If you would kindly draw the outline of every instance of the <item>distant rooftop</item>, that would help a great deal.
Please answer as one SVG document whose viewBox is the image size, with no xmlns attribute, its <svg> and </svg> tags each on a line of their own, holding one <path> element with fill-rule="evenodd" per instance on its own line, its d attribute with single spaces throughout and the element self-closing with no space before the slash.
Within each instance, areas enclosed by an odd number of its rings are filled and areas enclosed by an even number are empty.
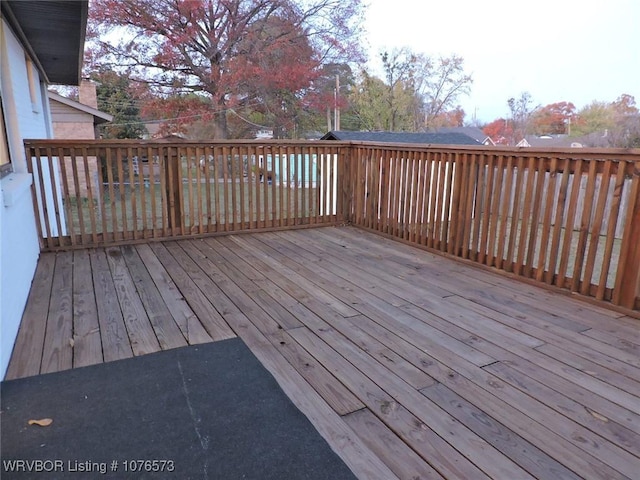
<svg viewBox="0 0 640 480">
<path fill-rule="evenodd" d="M 370 142 L 399 143 L 426 144 L 465 145 L 481 145 L 481 143 L 468 135 L 461 133 L 424 133 L 402 132 L 387 132 L 383 131 L 377 132 L 355 131 L 330 131 L 321 138 L 321 140 L 363 141 Z"/>
</svg>

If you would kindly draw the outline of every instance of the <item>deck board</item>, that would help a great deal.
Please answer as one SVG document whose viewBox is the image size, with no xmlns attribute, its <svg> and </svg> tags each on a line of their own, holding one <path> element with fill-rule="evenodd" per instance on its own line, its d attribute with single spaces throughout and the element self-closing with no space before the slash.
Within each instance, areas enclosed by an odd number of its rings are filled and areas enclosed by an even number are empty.
<svg viewBox="0 0 640 480">
<path fill-rule="evenodd" d="M 39 374 L 41 370 L 41 363 L 48 308 L 51 296 L 51 289 L 56 258 L 55 254 L 42 255 L 38 263 L 27 302 L 6 376 L 7 379 L 20 378 Z"/>
<path fill-rule="evenodd" d="M 240 336 L 359 478 L 543 478 L 633 478 L 640 469 L 640 321 L 635 319 L 438 256 L 360 229 L 331 227 L 174 241 L 41 255 L 6 378 L 11 379 L 139 355 L 155 351 Z"/>
<path fill-rule="evenodd" d="M 133 352 L 136 356 L 159 351 L 161 344 L 154 331 L 148 314 L 138 293 L 124 257 L 120 248 L 116 247 L 107 248 L 107 260 L 112 273 L 116 292 Z"/>
<path fill-rule="evenodd" d="M 104 361 L 103 357 L 96 301 L 92 281 L 91 265 L 88 250 L 76 250 L 73 255 L 73 355 L 73 367 L 77 367 L 98 364 Z"/>
<path fill-rule="evenodd" d="M 72 300 L 73 292 L 72 280 L 73 262 L 73 252 L 62 252 L 57 254 L 56 264 L 53 276 L 53 280 L 46 327 L 42 357 L 42 373 L 50 373 L 71 368 L 73 360 L 73 304 Z"/>
<path fill-rule="evenodd" d="M 127 332 L 122 312 L 118 303 L 115 284 L 108 263 L 105 250 L 90 250 L 89 254 L 91 261 L 93 279 L 98 319 L 102 342 L 103 356 L 105 361 L 110 361 L 133 357 L 133 350 Z"/>
<path fill-rule="evenodd" d="M 188 345 L 186 340 L 177 324 L 172 317 L 170 312 L 159 291 L 153 282 L 151 276 L 137 252 L 132 246 L 123 246 L 121 250 L 137 292 L 148 316 L 149 320 L 161 349 L 175 348 Z"/>
</svg>

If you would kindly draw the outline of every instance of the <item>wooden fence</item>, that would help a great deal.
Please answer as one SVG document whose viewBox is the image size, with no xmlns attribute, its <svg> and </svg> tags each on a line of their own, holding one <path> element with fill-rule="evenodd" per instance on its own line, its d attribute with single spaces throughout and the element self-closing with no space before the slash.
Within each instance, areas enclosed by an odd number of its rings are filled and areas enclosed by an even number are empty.
<svg viewBox="0 0 640 480">
<path fill-rule="evenodd" d="M 570 149 L 550 151 L 490 149 L 391 146 L 355 144 L 347 177 L 354 196 L 348 217 L 354 224 L 390 235 L 396 238 L 511 273 L 629 308 L 640 308 L 640 151 Z"/>
<path fill-rule="evenodd" d="M 70 141 L 39 140 L 25 142 L 29 168 L 34 177 L 34 204 L 40 220 L 38 226 L 43 250 L 92 246 L 228 232 L 336 224 L 343 199 L 337 197 L 339 177 L 336 171 L 341 148 L 335 144 L 282 143 L 226 142 L 211 144 L 134 142 L 130 141 Z"/>
<path fill-rule="evenodd" d="M 549 150 L 400 145 L 330 142 L 233 141 L 213 143 L 158 143 L 138 141 L 70 141 L 38 140 L 25 142 L 29 168 L 34 177 L 34 199 L 42 250 L 75 248 L 264 229 L 280 229 L 337 224 L 345 221 L 419 246 L 632 309 L 640 309 L 640 150 Z"/>
</svg>

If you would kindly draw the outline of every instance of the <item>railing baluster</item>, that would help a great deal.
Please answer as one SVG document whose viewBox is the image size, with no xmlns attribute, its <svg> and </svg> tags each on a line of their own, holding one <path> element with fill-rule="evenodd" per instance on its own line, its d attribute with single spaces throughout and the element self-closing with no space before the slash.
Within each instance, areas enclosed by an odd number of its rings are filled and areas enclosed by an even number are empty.
<svg viewBox="0 0 640 480">
<path fill-rule="evenodd" d="M 527 250 L 527 240 L 531 222 L 532 204 L 534 200 L 534 187 L 536 168 L 535 158 L 530 156 L 526 171 L 525 192 L 523 203 L 523 209 L 522 216 L 518 216 L 516 221 L 519 220 L 516 224 L 516 228 L 519 222 L 520 227 L 517 237 L 517 255 L 513 271 L 517 275 L 522 275 L 525 261 L 525 253 Z"/>
<path fill-rule="evenodd" d="M 186 221 L 188 217 L 188 224 L 185 225 L 186 231 L 193 233 L 195 232 L 195 224 L 197 216 L 195 210 L 194 196 L 193 192 L 194 188 L 193 179 L 193 173 L 194 159 L 192 147 L 188 146 L 182 150 L 182 155 L 180 157 L 184 156 L 184 162 L 181 161 L 182 166 L 182 170 L 186 170 L 187 196 L 188 205 L 186 215 L 184 215 Z"/>
<path fill-rule="evenodd" d="M 583 163 L 582 159 L 578 159 L 573 170 L 574 175 L 568 209 L 566 216 L 564 235 L 562 249 L 560 256 L 561 259 L 558 273 L 557 284 L 560 288 L 564 288 L 567 277 L 567 271 L 572 248 L 572 240 L 576 213 L 578 206 L 578 201 L 579 193 L 582 177 L 582 171 Z"/>
<path fill-rule="evenodd" d="M 497 234 L 500 223 L 500 205 L 503 194 L 504 168 L 504 155 L 498 155 L 497 162 L 495 169 L 497 174 L 494 181 L 493 189 L 491 192 L 491 208 L 489 212 L 490 219 L 489 222 L 490 226 L 488 234 L 486 264 L 491 267 L 495 265 L 496 261 L 497 251 L 498 246 L 496 242 L 498 242 Z"/>
<path fill-rule="evenodd" d="M 102 242 L 106 243 L 108 238 L 107 233 L 108 228 L 107 219 L 107 205 L 105 199 L 104 185 L 105 181 L 103 173 L 103 161 L 106 167 L 106 149 L 101 148 L 97 148 L 96 151 L 97 185 L 97 208 L 101 220 L 102 236 Z"/>
<path fill-rule="evenodd" d="M 557 185 L 558 163 L 557 157 L 554 157 L 550 160 L 548 173 L 545 167 L 538 172 L 542 176 L 546 189 L 546 194 L 542 206 L 543 210 L 542 233 L 540 240 L 540 244 L 535 276 L 536 280 L 542 282 L 545 278 L 548 251 L 551 238 L 551 226 L 553 210 L 553 202 L 555 197 Z"/>
<path fill-rule="evenodd" d="M 77 176 L 75 173 L 75 163 L 71 157 L 68 163 L 69 173 L 67 170 L 67 161 L 65 157 L 60 157 L 61 193 L 63 197 L 63 210 L 65 214 L 66 224 L 68 230 L 67 234 L 69 237 L 71 246 L 75 246 L 77 242 L 75 234 L 75 227 L 73 219 L 75 214 L 69 186 L 69 174 L 77 192 Z M 62 232 L 59 232 L 60 240 L 63 237 Z M 74 200 L 77 202 L 77 195 Z"/>
<path fill-rule="evenodd" d="M 159 145 L 158 150 L 158 160 L 160 183 L 161 207 L 163 237 L 168 237 L 170 234 L 170 226 L 169 217 L 170 213 L 169 202 L 169 186 L 167 183 L 169 176 L 169 164 L 168 149 Z"/>
<path fill-rule="evenodd" d="M 134 240 L 139 238 L 138 220 L 137 197 L 137 191 L 135 177 L 136 169 L 140 169 L 140 159 L 135 156 L 133 149 L 129 147 L 126 151 L 129 180 L 129 194 L 128 196 L 130 204 L 132 227 L 132 235 Z"/>
<path fill-rule="evenodd" d="M 568 157 L 563 163 L 562 171 L 563 169 L 562 178 L 555 208 L 555 215 L 548 270 L 545 281 L 549 285 L 553 284 L 556 277 L 556 268 L 558 264 L 558 255 L 560 248 L 560 244 L 567 202 L 570 176 L 571 172 L 571 161 Z"/>
<path fill-rule="evenodd" d="M 576 249 L 571 290 L 575 292 L 579 291 L 584 264 L 584 257 L 588 238 L 588 234 L 591 218 L 597 173 L 597 162 L 591 161 L 589 165 L 589 169 L 587 179 L 587 185 L 584 197 L 581 221 Z"/>
<path fill-rule="evenodd" d="M 514 191 L 512 203 L 511 214 L 509 220 L 509 239 L 505 266 L 505 270 L 512 273 L 517 263 L 516 257 L 518 245 L 516 240 L 518 237 L 521 216 L 520 211 L 521 193 L 524 180 L 524 157 L 520 156 L 517 159 L 517 171 L 515 176 Z"/>
<path fill-rule="evenodd" d="M 271 167 L 268 176 L 271 181 L 267 180 L 266 186 L 269 187 L 270 194 L 271 200 L 271 226 L 272 228 L 276 226 L 277 214 L 277 206 L 276 202 L 277 198 L 276 186 L 277 188 L 276 173 L 275 171 L 276 167 L 276 155 L 277 149 L 273 148 L 270 148 Z"/>
<path fill-rule="evenodd" d="M 540 224 L 540 218 L 543 200 L 544 186 L 545 185 L 546 169 L 545 164 L 546 158 L 537 158 L 535 170 L 537 177 L 533 201 L 533 206 L 531 214 L 531 220 L 529 230 L 529 235 L 527 249 L 526 261 L 524 267 L 524 276 L 530 279 L 533 275 L 533 267 L 536 257 L 536 253 L 540 251 L 537 246 L 538 233 Z"/>
<path fill-rule="evenodd" d="M 93 187 L 93 183 L 91 179 L 92 173 L 92 165 L 97 166 L 97 155 L 95 158 L 95 165 L 92 161 L 90 165 L 88 149 L 85 145 L 82 149 L 82 157 L 84 166 L 86 190 L 87 192 L 87 198 L 89 217 L 91 228 L 91 236 L 93 245 L 98 243 L 97 225 L 95 212 L 96 208 L 96 204 L 94 204 Z"/>
<path fill-rule="evenodd" d="M 38 147 L 33 148 L 27 147 L 28 172 L 34 175 L 33 201 L 36 218 L 37 230 L 42 240 L 46 236 L 46 246 L 51 249 L 55 247 L 54 240 L 52 235 L 45 193 L 45 183 L 42 166 L 43 162 L 41 149 Z M 46 152 L 47 158 L 50 154 L 50 148 L 46 148 Z M 41 226 L 44 220 L 44 232 Z M 41 246 L 44 247 L 44 241 L 41 240 Z M 36 191 L 40 194 L 39 200 Z"/>
<path fill-rule="evenodd" d="M 502 194 L 502 200 L 500 210 L 500 227 L 498 237 L 498 243 L 495 266 L 499 269 L 506 269 L 505 265 L 510 261 L 508 254 L 508 248 L 507 233 L 509 230 L 509 215 L 515 174 L 514 167 L 514 156 L 508 155 L 505 175 L 506 181 Z M 505 258 L 505 247 L 507 250 L 507 255 Z"/>
<path fill-rule="evenodd" d="M 154 193 L 154 182 L 152 166 L 153 165 L 151 148 L 139 148 L 138 150 L 140 159 L 146 159 L 146 162 L 143 162 L 138 181 L 139 186 L 141 193 L 141 203 L 143 223 L 144 239 L 155 238 L 155 224 L 154 217 L 155 213 L 153 207 L 152 200 Z"/>
</svg>

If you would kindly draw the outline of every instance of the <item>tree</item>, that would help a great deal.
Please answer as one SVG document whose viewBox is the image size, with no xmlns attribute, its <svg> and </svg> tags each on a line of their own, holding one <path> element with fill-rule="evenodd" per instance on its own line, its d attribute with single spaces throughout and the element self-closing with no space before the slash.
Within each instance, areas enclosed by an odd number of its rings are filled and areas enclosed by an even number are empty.
<svg viewBox="0 0 640 480">
<path fill-rule="evenodd" d="M 140 116 L 140 100 L 139 96 L 131 84 L 129 78 L 109 70 L 99 70 L 90 74 L 90 78 L 95 82 L 98 106 L 99 110 L 113 115 L 113 121 L 99 127 L 102 138 L 125 139 L 141 138 L 146 133 L 146 129 L 142 123 Z"/>
<path fill-rule="evenodd" d="M 584 107 L 577 113 L 577 117 L 572 128 L 572 136 L 582 136 L 597 133 L 603 133 L 613 128 L 615 124 L 612 110 L 607 102 L 597 101 L 593 101 L 592 103 Z"/>
<path fill-rule="evenodd" d="M 576 116 L 576 120 L 572 125 L 572 136 L 579 136 L 584 138 L 583 143 L 589 146 L 606 147 L 634 148 L 640 146 L 640 113 L 636 106 L 635 97 L 624 93 L 614 101 L 609 103 L 600 101 L 595 101 L 581 109 Z"/>
<path fill-rule="evenodd" d="M 134 80 L 147 83 L 159 99 L 156 103 L 158 111 L 167 110 L 160 100 L 169 99 L 169 106 L 193 93 L 206 101 L 189 103 L 189 107 L 178 120 L 184 117 L 212 120 L 216 127 L 216 136 L 227 137 L 229 109 L 262 106 L 278 126 L 291 113 L 292 103 L 298 103 L 305 89 L 309 87 L 323 63 L 359 59 L 361 54 L 358 40 L 361 0 L 309 0 L 302 2 L 282 0 L 94 0 L 90 14 L 88 62 L 124 71 Z"/>
<path fill-rule="evenodd" d="M 510 140 L 513 136 L 512 124 L 503 118 L 499 118 L 488 124 L 484 126 L 483 133 L 491 138 L 493 142 L 499 145 L 508 145 Z"/>
<path fill-rule="evenodd" d="M 360 73 L 356 88 L 351 97 L 351 103 L 356 116 L 358 119 L 358 130 L 374 131 L 379 130 L 388 130 L 390 127 L 389 110 L 386 98 L 388 93 L 386 84 L 380 79 L 363 70 Z"/>
<path fill-rule="evenodd" d="M 623 94 L 610 105 L 613 111 L 614 127 L 611 133 L 610 140 L 612 146 L 627 148 L 633 148 L 640 147 L 640 113 L 636 105 L 636 99 L 631 95 Z"/>
<path fill-rule="evenodd" d="M 634 116 L 638 114 L 638 109 L 636 106 L 636 102 L 635 98 L 631 95 L 627 94 L 622 94 L 611 105 L 615 112 L 619 117 L 625 117 Z"/>
<path fill-rule="evenodd" d="M 538 135 L 549 135 L 568 134 L 570 129 L 571 121 L 575 114 L 576 108 L 574 104 L 570 102 L 563 101 L 547 105 L 535 111 L 532 117 L 532 121 L 534 133 Z"/>
<path fill-rule="evenodd" d="M 426 107 L 426 127 L 429 129 L 437 127 L 438 120 L 441 115 L 454 107 L 455 103 L 461 95 L 467 95 L 470 91 L 471 85 L 473 81 L 472 76 L 465 73 L 463 64 L 464 62 L 462 57 L 453 54 L 451 57 L 441 57 L 434 63 L 429 75 L 424 79 L 425 87 L 419 86 L 418 91 L 425 93 Z"/>
<path fill-rule="evenodd" d="M 418 82 L 422 82 L 431 67 L 431 62 L 426 56 L 416 54 L 407 48 L 395 49 L 390 53 L 384 52 L 380 54 L 386 79 L 386 93 L 385 100 L 388 106 L 388 116 L 389 120 L 388 130 L 392 131 L 399 130 L 406 130 L 415 131 L 419 129 L 424 115 L 421 102 Z"/>
<path fill-rule="evenodd" d="M 375 125 L 378 129 L 408 131 L 418 131 L 445 126 L 463 125 L 464 111 L 455 103 L 460 95 L 468 93 L 472 79 L 470 75 L 464 74 L 462 57 L 453 56 L 448 58 L 443 57 L 435 61 L 425 55 L 416 53 L 406 47 L 389 52 L 385 50 L 380 56 L 384 74 L 384 80 L 379 79 L 364 71 L 354 95 L 354 107 L 363 123 L 363 128 L 370 129 Z"/>
<path fill-rule="evenodd" d="M 530 123 L 532 114 L 536 109 L 532 107 L 533 103 L 532 95 L 528 92 L 522 92 L 519 98 L 512 97 L 508 99 L 507 103 L 509 107 L 511 115 L 511 123 L 512 135 L 510 141 L 511 144 L 516 144 L 530 132 Z"/>
<path fill-rule="evenodd" d="M 434 129 L 450 127 L 460 127 L 464 126 L 465 111 L 463 110 L 461 106 L 457 106 L 456 108 L 446 111 L 440 113 L 434 116 L 429 119 L 429 127 Z"/>
<path fill-rule="evenodd" d="M 345 124 L 352 125 L 354 120 L 353 115 L 349 108 L 349 97 L 357 84 L 351 67 L 345 63 L 330 63 L 322 66 L 317 76 L 312 83 L 311 89 L 307 91 L 304 100 L 307 112 L 322 112 L 325 116 L 309 115 L 309 127 L 318 130 L 328 130 L 337 129 L 334 120 L 338 119 L 341 126 Z"/>
</svg>

